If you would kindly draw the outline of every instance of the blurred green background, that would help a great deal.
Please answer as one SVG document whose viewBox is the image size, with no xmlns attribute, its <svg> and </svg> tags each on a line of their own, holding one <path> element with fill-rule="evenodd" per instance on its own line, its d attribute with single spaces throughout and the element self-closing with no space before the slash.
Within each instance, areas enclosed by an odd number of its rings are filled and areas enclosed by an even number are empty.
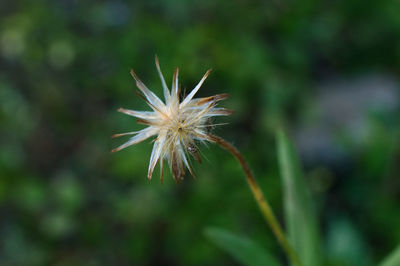
<svg viewBox="0 0 400 266">
<path fill-rule="evenodd" d="M 165 77 L 170 85 L 174 67 L 179 66 L 182 89 L 191 90 L 209 67 L 214 69 L 197 96 L 227 93 L 231 95 L 221 106 L 234 109 L 235 115 L 216 121 L 230 123 L 215 129 L 215 133 L 232 142 L 243 152 L 278 216 L 282 220 L 282 191 L 277 163 L 274 131 L 278 125 L 284 125 L 298 149 L 317 208 L 329 265 L 375 265 L 400 242 L 400 124 L 399 82 L 400 56 L 400 1 L 378 1 L 345 0 L 329 1 L 254 1 L 187 1 L 179 0 L 133 1 L 19 0 L 0 3 L 0 265 L 238 265 L 231 258 L 203 237 L 204 228 L 211 226 L 221 227 L 253 239 L 284 260 L 284 255 L 261 217 L 239 167 L 230 155 L 214 145 L 202 146 L 203 165 L 195 164 L 196 180 L 189 176 L 177 186 L 167 170 L 164 185 L 160 184 L 157 171 L 150 183 L 146 176 L 151 147 L 149 140 L 112 155 L 109 151 L 125 141 L 109 139 L 112 134 L 140 129 L 135 120 L 115 111 L 120 107 L 139 110 L 149 109 L 135 93 L 136 87 L 128 71 L 133 68 L 141 79 L 160 96 L 162 91 L 154 63 L 154 55 L 158 54 Z"/>
</svg>

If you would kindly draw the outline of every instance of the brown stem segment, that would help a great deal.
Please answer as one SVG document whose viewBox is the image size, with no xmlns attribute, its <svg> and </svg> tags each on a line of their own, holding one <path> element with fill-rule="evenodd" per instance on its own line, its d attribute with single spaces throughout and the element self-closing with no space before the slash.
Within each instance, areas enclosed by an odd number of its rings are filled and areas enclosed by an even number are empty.
<svg viewBox="0 0 400 266">
<path fill-rule="evenodd" d="M 302 265 L 297 255 L 290 245 L 268 202 L 264 196 L 262 191 L 256 181 L 248 165 L 239 151 L 232 145 L 226 141 L 222 138 L 214 135 L 209 134 L 210 141 L 215 142 L 223 148 L 232 153 L 239 162 L 242 167 L 251 190 L 261 211 L 261 212 L 268 224 L 271 228 L 281 246 L 286 253 L 293 265 L 300 266 Z"/>
</svg>

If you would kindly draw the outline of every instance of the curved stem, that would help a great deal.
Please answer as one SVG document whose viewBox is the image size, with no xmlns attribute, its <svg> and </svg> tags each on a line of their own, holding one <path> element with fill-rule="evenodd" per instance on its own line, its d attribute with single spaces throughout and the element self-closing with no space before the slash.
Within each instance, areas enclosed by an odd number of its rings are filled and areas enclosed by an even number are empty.
<svg viewBox="0 0 400 266">
<path fill-rule="evenodd" d="M 264 196 L 262 191 L 255 179 L 248 165 L 239 151 L 232 145 L 226 141 L 222 138 L 214 135 L 209 134 L 210 140 L 216 143 L 231 153 L 239 162 L 242 167 L 251 190 L 261 211 L 261 212 L 269 226 L 270 226 L 278 241 L 289 258 L 293 265 L 300 266 L 302 265 L 297 255 L 290 245 L 268 202 Z"/>
</svg>

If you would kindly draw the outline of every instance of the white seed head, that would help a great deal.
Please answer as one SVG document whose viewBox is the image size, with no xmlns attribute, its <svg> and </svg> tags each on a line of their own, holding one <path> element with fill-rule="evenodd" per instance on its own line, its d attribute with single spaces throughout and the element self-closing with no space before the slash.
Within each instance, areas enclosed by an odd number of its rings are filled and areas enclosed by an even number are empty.
<svg viewBox="0 0 400 266">
<path fill-rule="evenodd" d="M 143 94 L 141 95 L 153 111 L 137 111 L 120 108 L 118 111 L 137 118 L 137 123 L 148 125 L 148 127 L 136 132 L 131 132 L 113 135 L 113 137 L 118 137 L 128 135 L 134 135 L 127 142 L 111 151 L 114 152 L 118 151 L 156 135 L 148 169 L 148 178 L 151 179 L 156 164 L 160 161 L 161 173 L 161 180 L 163 180 L 163 163 L 166 158 L 168 162 L 174 178 L 178 183 L 184 176 L 186 167 L 193 176 L 193 172 L 188 159 L 188 154 L 198 161 L 202 162 L 195 142 L 213 141 L 207 133 L 207 131 L 210 126 L 209 121 L 211 117 L 232 114 L 231 110 L 216 107 L 218 101 L 228 98 L 228 94 L 219 94 L 214 96 L 202 98 L 193 98 L 209 74 L 211 70 L 208 70 L 200 81 L 190 93 L 181 101 L 179 100 L 178 67 L 174 72 L 171 92 L 168 88 L 160 68 L 158 60 L 156 55 L 155 62 L 162 85 L 165 99 L 165 103 L 162 101 L 139 80 L 135 73 L 131 69 L 131 73 L 136 82 L 136 85 Z"/>
</svg>

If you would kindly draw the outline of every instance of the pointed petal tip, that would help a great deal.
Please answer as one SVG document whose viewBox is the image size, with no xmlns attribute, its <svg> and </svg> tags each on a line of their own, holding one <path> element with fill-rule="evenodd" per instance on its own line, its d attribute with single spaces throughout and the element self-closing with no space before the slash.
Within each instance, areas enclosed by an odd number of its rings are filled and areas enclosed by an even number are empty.
<svg viewBox="0 0 400 266">
<path fill-rule="evenodd" d="M 225 109 L 221 110 L 220 114 L 223 115 L 232 115 L 236 112 L 234 110 L 230 109 Z"/>
<path fill-rule="evenodd" d="M 145 119 L 138 118 L 137 121 L 136 119 L 137 124 L 148 125 L 153 125 L 156 123 L 152 123 L 152 122 Z"/>
<path fill-rule="evenodd" d="M 161 158 L 160 163 L 160 179 L 162 185 L 164 181 L 164 162 Z"/>
<path fill-rule="evenodd" d="M 160 68 L 158 56 L 155 54 L 155 61 L 156 67 L 158 71 L 161 71 Z"/>
<path fill-rule="evenodd" d="M 153 167 L 150 168 L 147 175 L 147 177 L 150 181 L 152 178 L 153 173 L 155 166 L 155 165 L 154 163 Z"/>
<path fill-rule="evenodd" d="M 139 79 L 133 69 L 132 70 L 131 68 L 130 73 L 135 80 L 138 81 Z"/>
<path fill-rule="evenodd" d="M 135 116 L 131 114 L 134 112 L 134 111 L 122 108 L 120 108 L 116 111 L 123 113 L 127 115 L 133 116 Z"/>
<path fill-rule="evenodd" d="M 198 99 L 197 103 L 196 103 L 198 106 L 203 105 L 205 104 L 213 101 L 216 102 L 223 100 L 224 100 L 229 97 L 229 94 L 225 93 L 223 94 L 219 94 L 212 96 L 207 97 Z"/>
<path fill-rule="evenodd" d="M 189 168 L 188 167 L 190 174 L 195 181 L 197 179 L 195 173 L 194 175 L 193 169 Z"/>
<path fill-rule="evenodd" d="M 218 100 L 223 100 L 229 97 L 231 95 L 228 93 L 221 93 L 223 94 L 219 94 L 215 95 L 218 96 Z"/>
</svg>

